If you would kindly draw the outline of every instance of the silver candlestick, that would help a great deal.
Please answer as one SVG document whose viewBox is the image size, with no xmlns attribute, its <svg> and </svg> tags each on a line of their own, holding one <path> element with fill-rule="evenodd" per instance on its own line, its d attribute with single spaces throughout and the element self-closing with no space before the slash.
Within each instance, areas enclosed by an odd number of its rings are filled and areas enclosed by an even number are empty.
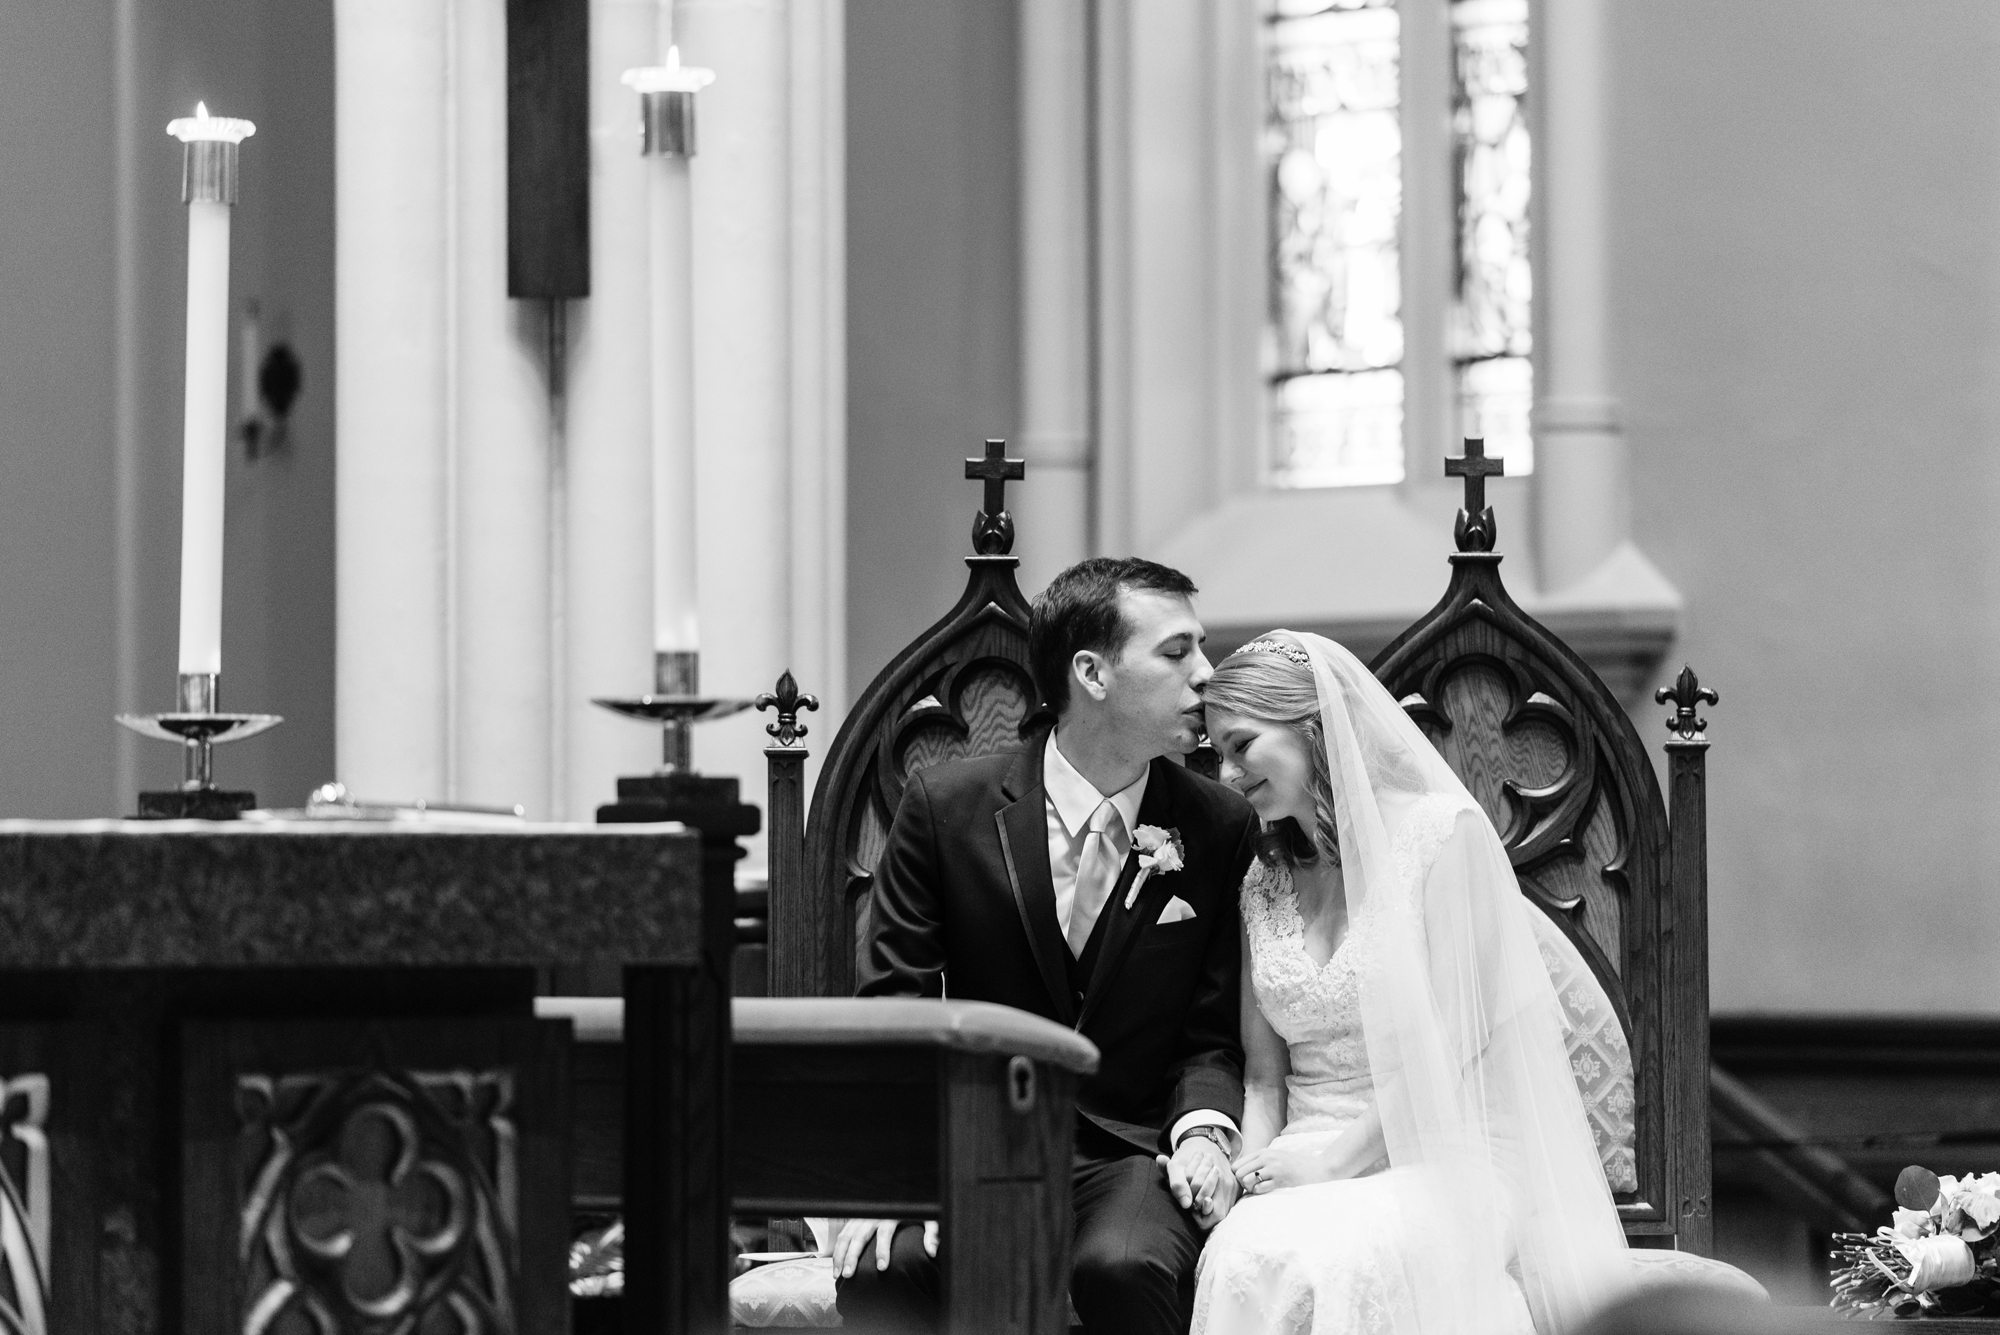
<svg viewBox="0 0 2000 1335">
<path fill-rule="evenodd" d="M 140 794 L 141 816 L 227 817 L 254 805 L 254 794 L 226 793 L 216 789 L 213 779 L 213 746 L 254 736 L 283 722 L 279 715 L 218 712 L 218 673 L 183 673 L 178 676 L 176 711 L 170 713 L 117 715 L 118 723 L 146 737 L 177 743 L 184 747 L 184 781 L 178 790 Z"/>
<path fill-rule="evenodd" d="M 655 692 L 635 698 L 594 698 L 592 703 L 628 718 L 663 726 L 663 773 L 691 774 L 691 735 L 693 723 L 728 717 L 751 707 L 749 699 L 706 697 L 699 693 L 699 651 L 655 651 Z"/>
</svg>

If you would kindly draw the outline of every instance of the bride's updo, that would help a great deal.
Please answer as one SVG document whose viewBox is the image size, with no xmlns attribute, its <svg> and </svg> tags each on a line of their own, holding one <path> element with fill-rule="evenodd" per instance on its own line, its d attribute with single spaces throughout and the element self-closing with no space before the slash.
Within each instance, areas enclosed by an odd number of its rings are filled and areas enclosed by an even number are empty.
<svg viewBox="0 0 2000 1335">
<path fill-rule="evenodd" d="M 1268 864 L 1310 865 L 1323 857 L 1336 866 L 1340 861 L 1334 795 L 1314 674 L 1303 648 L 1289 637 L 1261 636 L 1218 663 L 1203 692 L 1206 707 L 1289 728 L 1303 743 L 1311 759 L 1309 787 L 1316 819 L 1310 837 L 1291 816 L 1263 826 L 1258 841 L 1258 855 Z"/>
</svg>

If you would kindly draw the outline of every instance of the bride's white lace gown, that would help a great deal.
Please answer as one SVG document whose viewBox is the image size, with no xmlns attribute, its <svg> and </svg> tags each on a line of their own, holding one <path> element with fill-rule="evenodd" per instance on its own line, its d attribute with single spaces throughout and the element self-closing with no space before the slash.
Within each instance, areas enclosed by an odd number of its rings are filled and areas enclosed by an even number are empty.
<svg viewBox="0 0 2000 1335">
<path fill-rule="evenodd" d="M 1465 1284 L 1465 1258 L 1453 1256 L 1440 1218 L 1466 1205 L 1466 1195 L 1422 1169 L 1395 1169 L 1383 1163 L 1361 1177 L 1244 1196 L 1210 1236 L 1200 1258 L 1193 1324 L 1195 1335 L 1475 1334 L 1422 1330 L 1414 1298 L 1428 1286 Z M 1289 871 L 1254 861 L 1240 892 L 1251 981 L 1258 1007 L 1289 1050 L 1285 1137 L 1336 1135 L 1369 1109 L 1373 1095 L 1360 1011 L 1359 980 L 1383 912 L 1415 912 L 1417 891 L 1452 831 L 1457 805 L 1433 795 L 1412 811 L 1392 840 L 1401 886 L 1369 902 L 1323 967 L 1306 953 L 1303 925 Z M 1508 1309 L 1494 1312 L 1476 1335 L 1532 1335 L 1533 1324 L 1516 1285 L 1502 1282 Z"/>
</svg>

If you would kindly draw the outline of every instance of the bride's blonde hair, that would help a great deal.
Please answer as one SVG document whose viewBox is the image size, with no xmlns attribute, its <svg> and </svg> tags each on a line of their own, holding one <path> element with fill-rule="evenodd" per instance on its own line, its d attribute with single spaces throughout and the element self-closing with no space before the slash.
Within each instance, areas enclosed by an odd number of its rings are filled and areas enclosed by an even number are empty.
<svg viewBox="0 0 2000 1335">
<path fill-rule="evenodd" d="M 1310 865 L 1323 857 L 1335 865 L 1340 861 L 1335 803 L 1317 689 L 1309 662 L 1296 662 L 1282 650 L 1290 649 L 1304 659 L 1303 647 L 1272 635 L 1251 643 L 1272 646 L 1276 651 L 1250 651 L 1247 646 L 1224 659 L 1215 669 L 1203 692 L 1205 706 L 1288 728 L 1301 740 L 1311 759 L 1308 785 L 1314 812 L 1314 828 L 1310 837 L 1293 816 L 1262 825 L 1257 854 L 1268 864 Z"/>
</svg>

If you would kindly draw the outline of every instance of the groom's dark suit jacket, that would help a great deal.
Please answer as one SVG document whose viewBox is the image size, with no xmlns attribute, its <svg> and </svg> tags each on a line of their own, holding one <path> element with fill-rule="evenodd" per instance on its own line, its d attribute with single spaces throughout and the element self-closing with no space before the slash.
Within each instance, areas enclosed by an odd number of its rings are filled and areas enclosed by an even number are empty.
<svg viewBox="0 0 2000 1335">
<path fill-rule="evenodd" d="M 1129 856 L 1079 969 L 1068 948 L 1056 916 L 1042 779 L 1045 733 L 1033 738 L 1023 752 L 938 764 L 910 778 L 875 876 L 868 948 L 857 991 L 862 996 L 937 996 L 1002 1003 L 1071 1026 L 1099 1047 L 1102 1064 L 1079 1091 L 1080 1115 L 1144 1153 L 1166 1148 L 1166 1132 L 1188 1111 L 1212 1108 L 1240 1121 L 1243 1102 L 1239 1017 L 1238 888 L 1253 851 L 1254 815 L 1237 793 L 1163 758 L 1154 760 L 1136 823 L 1179 831 L 1185 843 L 1185 868 L 1151 874 L 1130 910 L 1124 904 L 1139 865 L 1136 851 Z M 1161 912 L 1175 896 L 1193 909 L 1193 918 L 1161 925 Z"/>
</svg>

